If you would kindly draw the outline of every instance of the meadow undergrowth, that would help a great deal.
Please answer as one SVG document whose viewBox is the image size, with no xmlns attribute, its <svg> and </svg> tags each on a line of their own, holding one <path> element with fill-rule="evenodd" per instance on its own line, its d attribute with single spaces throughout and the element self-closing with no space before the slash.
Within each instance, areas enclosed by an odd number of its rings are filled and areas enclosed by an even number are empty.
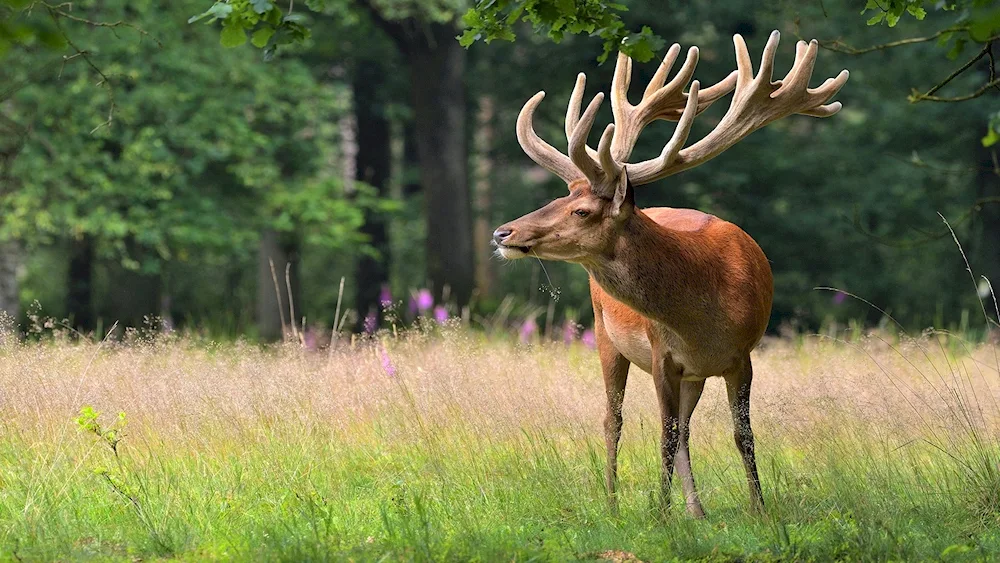
<svg viewBox="0 0 1000 563">
<path fill-rule="evenodd" d="M 457 328 L 377 339 L 327 352 L 239 343 L 213 346 L 171 336 L 94 344 L 68 339 L 24 343 L 7 337 L 0 345 L 0 557 L 11 560 L 127 559 L 348 560 L 785 560 L 990 560 L 1000 549 L 1000 473 L 997 438 L 999 378 L 994 347 L 935 332 L 913 339 L 878 334 L 849 342 L 818 338 L 767 341 L 756 353 L 752 405 L 767 512 L 751 513 L 743 470 L 733 443 L 723 383 L 711 379 L 692 423 L 692 460 L 708 518 L 701 522 L 686 517 L 678 490 L 666 520 L 657 516 L 658 418 L 650 377 L 633 368 L 626 394 L 619 516 L 611 516 L 604 497 L 603 390 L 596 353 L 578 345 L 521 346 L 491 341 Z"/>
</svg>

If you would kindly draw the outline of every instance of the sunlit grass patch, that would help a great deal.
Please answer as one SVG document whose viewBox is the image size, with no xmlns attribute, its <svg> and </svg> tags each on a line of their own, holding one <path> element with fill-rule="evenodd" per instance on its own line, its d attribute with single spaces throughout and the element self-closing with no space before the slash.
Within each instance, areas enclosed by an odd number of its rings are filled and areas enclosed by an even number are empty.
<svg viewBox="0 0 1000 563">
<path fill-rule="evenodd" d="M 917 340 L 875 337 L 848 343 L 819 339 L 768 342 L 756 355 L 752 405 L 767 512 L 757 516 L 749 510 L 747 483 L 733 441 L 722 381 L 710 381 L 693 421 L 692 460 L 709 519 L 692 521 L 678 505 L 665 520 L 657 514 L 658 418 L 650 377 L 634 369 L 626 394 L 619 516 L 611 516 L 604 497 L 603 388 L 596 354 L 579 345 L 514 346 L 451 330 L 435 335 L 411 333 L 332 352 L 239 344 L 209 347 L 178 338 L 106 344 L 6 342 L 0 351 L 0 551 L 11 559 L 131 558 L 334 560 L 357 559 L 477 560 L 661 559 L 984 559 L 999 548 L 997 484 L 998 375 L 992 346 L 957 343 L 934 333 Z M 115 430 L 115 446 L 85 421 Z M 85 405 L 101 413 L 98 418 L 77 422 Z"/>
</svg>

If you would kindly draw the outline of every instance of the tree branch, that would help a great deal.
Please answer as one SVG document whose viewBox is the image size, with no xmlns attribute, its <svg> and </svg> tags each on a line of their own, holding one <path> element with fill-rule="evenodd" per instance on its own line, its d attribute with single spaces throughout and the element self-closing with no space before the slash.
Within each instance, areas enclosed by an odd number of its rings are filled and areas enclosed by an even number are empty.
<svg viewBox="0 0 1000 563">
<path fill-rule="evenodd" d="M 992 48 L 992 41 L 987 46 L 987 51 L 990 65 L 989 70 L 990 72 L 989 81 L 992 82 L 996 79 L 996 64 L 995 59 Z M 1000 91 L 1000 86 L 996 88 Z"/>
<path fill-rule="evenodd" d="M 72 2 L 66 2 L 59 4 L 51 4 L 42 0 L 37 0 L 26 8 L 29 13 L 36 5 L 44 7 L 51 15 L 55 15 L 68 20 L 94 27 L 110 28 L 114 34 L 116 28 L 125 27 L 133 30 L 138 33 L 141 37 L 147 37 L 154 41 L 159 47 L 162 47 L 162 43 L 143 29 L 130 22 L 120 20 L 113 22 L 97 21 L 73 15 L 64 9 L 72 9 Z"/>
<path fill-rule="evenodd" d="M 107 119 L 89 132 L 92 134 L 104 127 L 110 127 L 113 121 L 114 115 L 117 108 L 114 91 L 107 76 L 91 59 L 88 52 L 78 47 L 64 30 L 61 23 L 60 17 L 63 17 L 60 12 L 56 11 L 51 8 L 46 8 L 56 27 L 67 43 L 76 53 L 70 56 L 64 56 L 63 63 L 67 62 L 78 57 L 83 59 L 101 79 L 96 86 L 101 86 L 107 89 L 110 105 Z"/>
<path fill-rule="evenodd" d="M 882 44 L 861 48 L 857 48 L 845 43 L 839 39 L 828 41 L 818 41 L 819 47 L 832 51 L 852 55 L 860 55 L 876 51 L 885 50 L 897 47 L 921 43 L 934 40 L 945 34 L 955 32 L 968 30 L 968 26 L 957 26 L 941 30 L 929 36 L 908 38 Z M 801 40 L 802 38 L 796 28 L 796 34 Z"/>
<path fill-rule="evenodd" d="M 966 101 L 977 98 L 983 95 L 990 89 L 1000 85 L 1000 79 L 996 79 L 986 84 L 979 89 L 969 94 L 955 97 L 941 97 L 924 94 L 920 94 L 915 91 L 909 97 L 911 103 L 915 103 L 921 101 L 950 102 L 959 102 Z"/>
<path fill-rule="evenodd" d="M 406 49 L 409 43 L 405 29 L 400 23 L 386 19 L 373 4 L 371 0 L 358 0 L 357 3 L 368 15 L 373 23 L 387 35 L 397 46 L 401 51 Z"/>
<path fill-rule="evenodd" d="M 989 55 L 992 62 L 992 43 L 995 38 L 991 38 L 977 55 L 951 74 L 941 82 L 922 94 L 914 89 L 908 99 L 912 103 L 916 103 L 922 101 L 955 102 L 966 101 L 981 96 L 992 87 L 997 86 L 1000 82 L 994 78 L 994 71 L 991 64 L 991 81 L 978 90 L 968 95 L 950 98 L 934 96 L 935 93 L 968 69 L 985 56 Z"/>
</svg>

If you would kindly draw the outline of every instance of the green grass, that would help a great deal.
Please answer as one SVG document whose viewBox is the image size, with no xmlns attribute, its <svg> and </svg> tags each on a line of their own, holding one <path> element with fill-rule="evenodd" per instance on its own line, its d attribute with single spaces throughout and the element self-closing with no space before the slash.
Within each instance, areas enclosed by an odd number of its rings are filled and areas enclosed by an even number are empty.
<svg viewBox="0 0 1000 563">
<path fill-rule="evenodd" d="M 386 374 L 378 347 L 362 346 L 333 353 L 232 345 L 208 348 L 176 339 L 99 346 L 66 342 L 3 345 L 0 349 L 0 554 L 4 560 L 447 560 L 832 560 L 985 560 L 1000 552 L 996 361 L 992 347 L 941 347 L 936 339 L 895 343 L 771 342 L 757 355 L 753 411 L 767 512 L 751 513 L 743 470 L 733 445 L 722 383 L 712 380 L 693 420 L 692 459 L 708 518 L 701 522 L 685 516 L 677 482 L 669 515 L 658 515 L 657 411 L 648 375 L 633 369 L 627 392 L 621 467 L 621 513 L 611 516 L 603 496 L 603 391 L 596 354 L 581 347 L 541 346 L 528 348 L 492 343 L 458 331 L 437 336 L 417 335 L 385 341 L 396 377 Z M 98 432 L 82 430 L 75 420 L 84 404 L 101 411 Z M 119 410 L 128 413 L 124 428 L 114 421 Z"/>
</svg>

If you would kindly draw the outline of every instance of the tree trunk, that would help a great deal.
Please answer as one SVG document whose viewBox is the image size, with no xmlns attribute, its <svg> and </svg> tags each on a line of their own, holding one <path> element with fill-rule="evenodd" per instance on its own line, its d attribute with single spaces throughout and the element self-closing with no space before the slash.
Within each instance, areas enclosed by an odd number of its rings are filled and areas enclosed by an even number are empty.
<svg viewBox="0 0 1000 563">
<path fill-rule="evenodd" d="M 107 318 L 112 322 L 117 321 L 120 327 L 157 328 L 154 322 L 161 311 L 161 300 L 163 281 L 161 274 L 130 270 L 117 265 L 109 269 L 110 279 L 109 290 L 110 302 L 98 306 L 99 317 Z M 127 254 L 142 263 L 145 251 L 132 237 L 124 241 Z"/>
<path fill-rule="evenodd" d="M 378 62 L 366 61 L 356 66 L 353 83 L 353 96 L 357 127 L 356 179 L 376 188 L 379 198 L 387 197 L 391 168 L 390 124 L 387 118 L 382 97 L 386 87 L 383 78 L 385 70 Z M 373 316 L 377 320 L 380 310 L 381 287 L 388 285 L 390 248 L 385 217 L 379 210 L 369 209 L 365 211 L 365 222 L 361 229 L 376 254 L 364 253 L 359 257 L 355 272 L 355 309 L 358 314 L 356 330 L 365 330 L 365 320 Z"/>
<path fill-rule="evenodd" d="M 495 108 L 494 100 L 489 96 L 483 96 L 479 101 L 479 108 L 476 118 L 476 125 L 474 131 L 475 165 L 473 189 L 475 204 L 474 240 L 476 271 L 476 287 L 480 296 L 486 296 L 491 293 L 496 273 L 491 259 L 492 249 L 490 244 L 494 227 L 492 223 L 491 178 L 492 167 L 493 123 Z"/>
<path fill-rule="evenodd" d="M 260 338 L 266 341 L 275 341 L 292 335 L 294 326 L 298 326 L 301 316 L 299 272 L 299 244 L 296 237 L 266 229 L 261 236 L 258 257 L 257 306 L 257 324 Z M 291 290 L 296 319 L 292 318 L 289 301 L 289 288 L 286 282 L 286 267 L 290 268 L 287 274 L 291 281 Z"/>
<path fill-rule="evenodd" d="M 161 294 L 162 284 L 161 276 L 157 274 L 147 274 L 118 267 L 112 269 L 111 298 L 106 317 L 102 314 L 101 316 L 108 319 L 112 322 L 117 321 L 120 327 L 158 328 L 154 322 L 161 310 Z"/>
<path fill-rule="evenodd" d="M 976 139 L 979 171 L 976 178 L 977 200 L 982 229 L 977 252 L 980 262 L 978 269 L 980 273 L 988 278 L 994 290 L 1000 292 L 1000 195 L 1000 172 L 995 169 L 993 149 L 983 147 Z M 980 297 L 988 301 L 991 310 L 993 299 L 985 288 L 980 287 Z"/>
<path fill-rule="evenodd" d="M 92 239 L 87 235 L 80 238 L 71 240 L 68 272 L 66 309 L 68 318 L 73 326 L 82 332 L 88 332 L 96 329 L 96 323 L 93 299 L 93 271 L 95 252 Z"/>
<path fill-rule="evenodd" d="M 428 277 L 437 295 L 441 296 L 445 288 L 449 288 L 449 296 L 463 306 L 470 300 L 474 284 L 474 266 L 470 201 L 467 180 L 467 161 L 465 84 L 466 52 L 454 38 L 456 34 L 454 26 L 446 24 L 430 24 L 426 34 L 419 34 L 408 46 L 406 53 L 410 69 L 416 143 L 420 165 L 420 177 L 425 196 L 427 227 L 426 249 Z"/>
<path fill-rule="evenodd" d="M 0 314 L 5 314 L 17 322 L 20 314 L 19 289 L 17 276 L 22 256 L 20 246 L 16 241 L 11 241 L 0 244 Z"/>
<path fill-rule="evenodd" d="M 420 163 L 416 139 L 415 128 L 411 122 L 407 122 L 403 129 L 403 139 L 402 172 L 402 196 L 408 199 L 418 195 L 422 192 L 421 188 L 419 175 Z"/>
</svg>

